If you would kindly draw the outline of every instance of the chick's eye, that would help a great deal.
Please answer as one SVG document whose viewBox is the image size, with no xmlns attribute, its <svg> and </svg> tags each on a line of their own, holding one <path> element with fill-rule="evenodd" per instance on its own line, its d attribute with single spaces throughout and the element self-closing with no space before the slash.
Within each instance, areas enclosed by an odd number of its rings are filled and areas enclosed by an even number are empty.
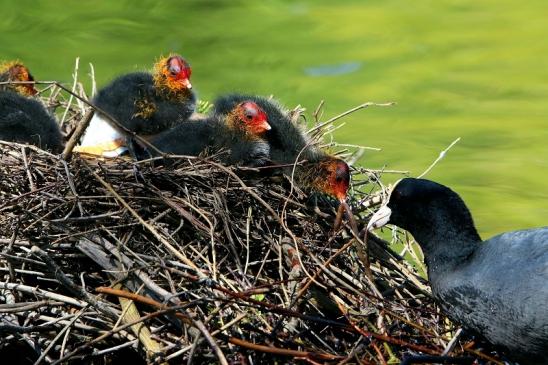
<svg viewBox="0 0 548 365">
<path fill-rule="evenodd" d="M 249 114 L 247 114 L 246 113 L 245 118 L 250 121 L 253 119 L 253 115 Z"/>
</svg>

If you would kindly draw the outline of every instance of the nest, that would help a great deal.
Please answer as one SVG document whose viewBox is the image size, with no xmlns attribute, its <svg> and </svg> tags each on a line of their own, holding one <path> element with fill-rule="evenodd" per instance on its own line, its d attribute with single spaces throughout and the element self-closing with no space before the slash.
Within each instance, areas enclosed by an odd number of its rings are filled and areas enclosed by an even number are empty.
<svg viewBox="0 0 548 365">
<path fill-rule="evenodd" d="M 169 167 L 156 167 L 122 159 L 94 160 L 75 155 L 68 161 L 33 147 L 0 142 L 0 271 L 0 355 L 4 360 L 13 356 L 20 363 L 57 363 L 72 362 L 93 364 L 142 363 L 223 363 L 246 364 L 273 363 L 397 363 L 411 355 L 442 355 L 496 361 L 489 349 L 465 336 L 439 312 L 431 298 L 424 278 L 385 241 L 374 235 L 365 240 L 355 233 L 362 231 L 371 212 L 364 201 L 377 203 L 384 190 L 378 172 L 356 168 L 349 203 L 356 221 L 332 228 L 338 209 L 331 200 L 302 192 L 287 179 L 263 178 L 251 171 L 220 165 L 214 158 L 182 158 Z M 66 135 L 70 135 L 89 107 L 52 86 L 43 101 L 58 108 Z M 394 235 L 408 252 L 416 252 L 414 245 L 405 235 Z"/>
</svg>

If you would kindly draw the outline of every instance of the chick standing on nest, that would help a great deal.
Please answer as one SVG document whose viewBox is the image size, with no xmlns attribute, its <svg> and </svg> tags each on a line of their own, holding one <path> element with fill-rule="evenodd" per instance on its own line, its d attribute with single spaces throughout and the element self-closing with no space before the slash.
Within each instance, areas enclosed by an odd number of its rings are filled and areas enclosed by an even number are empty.
<svg viewBox="0 0 548 365">
<path fill-rule="evenodd" d="M 167 131 L 163 132 L 148 141 L 162 152 L 177 155 L 196 156 L 206 151 L 214 153 L 221 152 L 220 157 L 223 162 L 229 164 L 240 164 L 248 166 L 261 166 L 269 159 L 269 145 L 260 137 L 271 128 L 265 113 L 255 102 L 244 101 L 237 104 L 225 115 L 213 114 L 203 120 L 187 122 Z M 150 149 L 146 151 L 153 157 L 158 154 Z"/>
<path fill-rule="evenodd" d="M 55 118 L 47 112 L 43 105 L 39 101 L 29 98 L 38 93 L 33 84 L 11 84 L 0 84 L 0 140 L 31 144 L 56 153 L 61 152 L 63 147 L 63 139 Z M 0 64 L 0 82 L 27 81 L 35 81 L 29 71 L 22 63 L 16 61 Z"/>
<path fill-rule="evenodd" d="M 334 197 L 343 202 L 346 198 L 350 180 L 350 171 L 348 166 L 343 160 L 327 154 L 312 143 L 301 128 L 293 123 L 281 105 L 275 101 L 259 96 L 233 94 L 219 97 L 214 103 L 214 112 L 218 114 L 226 114 L 236 104 L 244 100 L 250 100 L 256 103 L 264 110 L 272 128 L 264 136 L 270 147 L 270 160 L 275 165 L 288 165 L 283 168 L 285 175 L 292 176 L 298 186 L 311 189 Z M 296 162 L 300 164 L 295 166 L 293 175 L 293 166 Z"/>
<path fill-rule="evenodd" d="M 187 120 L 195 110 L 196 102 L 196 97 L 190 82 L 191 70 L 190 66 L 180 55 L 173 55 L 160 59 L 154 66 L 154 74 L 143 72 L 130 73 L 119 77 L 99 91 L 93 102 L 97 106 L 114 118 L 123 126 L 141 136 L 153 135 L 173 127 L 178 124 Z M 83 138 L 78 151 L 112 157 L 117 156 L 126 151 L 124 136 L 112 126 L 101 113 L 96 113 L 93 118 Z"/>
</svg>

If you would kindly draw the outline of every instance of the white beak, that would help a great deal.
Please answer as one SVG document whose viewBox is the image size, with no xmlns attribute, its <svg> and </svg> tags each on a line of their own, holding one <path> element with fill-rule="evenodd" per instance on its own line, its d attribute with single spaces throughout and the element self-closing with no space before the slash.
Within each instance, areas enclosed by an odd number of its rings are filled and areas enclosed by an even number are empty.
<svg viewBox="0 0 548 365">
<path fill-rule="evenodd" d="M 387 205 L 383 205 L 378 211 L 374 213 L 369 222 L 367 226 L 367 230 L 370 231 L 381 227 L 385 225 L 389 222 L 391 214 L 391 210 Z"/>
</svg>

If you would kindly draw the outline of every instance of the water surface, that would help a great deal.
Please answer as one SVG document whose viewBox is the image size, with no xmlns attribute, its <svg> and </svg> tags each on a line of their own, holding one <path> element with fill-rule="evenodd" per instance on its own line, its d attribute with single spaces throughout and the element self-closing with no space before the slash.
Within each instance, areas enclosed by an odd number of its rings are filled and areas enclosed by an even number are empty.
<svg viewBox="0 0 548 365">
<path fill-rule="evenodd" d="M 409 2 L 401 0 L 383 1 L 331 1 L 138 1 L 85 1 L 17 1 L 1 1 L 0 34 L 0 59 L 20 58 L 30 66 L 37 78 L 70 81 L 75 57 L 81 57 L 81 75 L 89 73 L 88 63 L 93 62 L 99 86 L 122 72 L 147 69 L 158 55 L 172 51 L 184 54 L 193 66 L 193 82 L 202 98 L 209 100 L 220 93 L 236 90 L 275 95 L 289 106 L 300 104 L 312 111 L 321 100 L 325 100 L 325 118 L 366 101 L 397 101 L 397 107 L 365 110 L 344 119 L 346 125 L 337 132 L 336 139 L 341 142 L 381 147 L 383 152 L 366 152 L 359 164 L 373 168 L 405 169 L 417 177 L 457 136 L 463 139 L 428 176 L 459 192 L 471 207 L 481 234 L 487 236 L 506 230 L 546 225 L 548 213 L 548 21 L 548 1 L 530 0 L 524 7 L 510 0 L 438 0 Z"/>
</svg>

